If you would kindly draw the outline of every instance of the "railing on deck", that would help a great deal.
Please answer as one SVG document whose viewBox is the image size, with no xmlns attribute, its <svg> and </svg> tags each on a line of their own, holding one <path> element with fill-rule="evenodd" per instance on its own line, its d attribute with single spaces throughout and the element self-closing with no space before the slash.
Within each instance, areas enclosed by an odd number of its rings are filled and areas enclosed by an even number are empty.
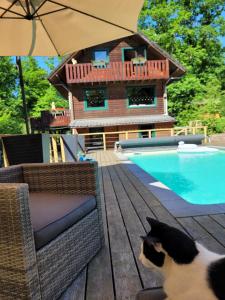
<svg viewBox="0 0 225 300">
<path fill-rule="evenodd" d="M 66 64 L 66 73 L 67 83 L 76 83 L 99 82 L 115 81 L 134 80 L 165 79 L 169 78 L 169 64 L 168 60 L 150 60 L 142 64 L 134 64 L 130 61 L 126 62 L 111 62 L 107 64 L 105 68 L 97 68 L 90 63 L 76 64 Z"/>
<path fill-rule="evenodd" d="M 80 134 L 85 137 L 85 147 L 88 149 L 101 149 L 106 150 L 110 148 L 114 148 L 114 144 L 119 140 L 135 138 L 154 138 L 154 136 L 158 137 L 167 136 L 185 135 L 192 134 L 204 134 L 205 138 L 207 137 L 207 126 L 198 126 L 194 127 L 186 126 L 188 127 L 183 127 L 165 128 L 161 129 L 139 130 L 126 131 L 106 132 L 102 132 L 92 133 Z"/>
<path fill-rule="evenodd" d="M 45 147 L 41 149 L 49 153 L 44 155 L 46 158 L 45 162 L 56 162 L 75 161 L 79 159 L 79 153 L 85 152 L 85 150 L 89 150 L 100 149 L 106 150 L 110 148 L 114 148 L 115 142 L 120 140 L 133 138 L 137 138 L 141 136 L 144 138 L 150 138 L 166 136 L 182 135 L 195 134 L 204 134 L 206 142 L 207 134 L 207 126 L 196 126 L 194 127 L 179 127 L 158 129 L 144 130 L 121 131 L 113 132 L 105 132 L 91 133 L 76 135 L 67 135 L 53 134 L 48 137 L 46 134 L 46 140 Z M 2 142 L 2 147 L 3 161 L 5 167 L 9 165 L 5 148 Z"/>
</svg>

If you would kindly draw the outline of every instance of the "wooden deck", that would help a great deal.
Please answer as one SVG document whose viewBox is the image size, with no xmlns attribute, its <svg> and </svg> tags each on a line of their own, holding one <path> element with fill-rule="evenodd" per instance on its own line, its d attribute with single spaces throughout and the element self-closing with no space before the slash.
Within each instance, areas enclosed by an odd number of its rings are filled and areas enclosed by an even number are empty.
<svg viewBox="0 0 225 300">
<path fill-rule="evenodd" d="M 100 169 L 101 192 L 103 204 L 103 215 L 105 230 L 105 246 L 71 286 L 60 300 L 108 300 L 115 299 L 122 300 L 126 299 L 128 300 L 135 299 L 135 295 L 141 288 L 161 286 L 161 280 L 157 275 L 152 273 L 141 265 L 138 259 L 141 242 L 139 236 L 150 230 L 145 216 L 151 216 L 187 232 L 194 238 L 213 251 L 220 253 L 225 253 L 225 214 L 199 216 L 195 217 L 174 218 L 147 189 L 137 178 L 136 176 L 127 169 L 126 164 L 121 164 L 112 151 L 100 151 L 93 154 L 94 158 L 99 161 Z"/>
</svg>

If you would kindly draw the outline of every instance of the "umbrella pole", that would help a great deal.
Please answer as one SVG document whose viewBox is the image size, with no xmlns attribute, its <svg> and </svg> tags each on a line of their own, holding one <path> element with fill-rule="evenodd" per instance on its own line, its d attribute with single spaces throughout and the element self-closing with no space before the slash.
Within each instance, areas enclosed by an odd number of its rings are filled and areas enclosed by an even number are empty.
<svg viewBox="0 0 225 300">
<path fill-rule="evenodd" d="M 26 127 L 26 133 L 29 134 L 30 134 L 29 124 L 28 117 L 27 106 L 25 93 L 24 84 L 22 68 L 21 62 L 21 58 L 22 57 L 18 56 L 16 58 L 16 63 L 18 67 L 19 74 L 19 78 L 21 91 L 23 106 L 23 111 L 24 119 Z"/>
</svg>

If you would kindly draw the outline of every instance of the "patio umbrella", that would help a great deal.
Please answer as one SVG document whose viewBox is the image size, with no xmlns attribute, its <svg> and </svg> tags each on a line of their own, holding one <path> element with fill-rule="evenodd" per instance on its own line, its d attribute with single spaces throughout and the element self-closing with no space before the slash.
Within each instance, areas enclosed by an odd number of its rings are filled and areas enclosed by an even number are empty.
<svg viewBox="0 0 225 300">
<path fill-rule="evenodd" d="M 84 48 L 90 47 L 94 45 L 131 35 L 137 31 L 137 18 L 143 4 L 144 0 L 44 0 L 0 0 L 0 36 L 1 40 L 0 47 L 0 56 L 17 56 L 17 64 L 19 69 L 21 89 L 22 93 L 24 108 L 24 112 L 26 115 L 26 105 L 22 74 L 21 64 L 19 56 L 27 56 L 31 55 L 36 56 L 63 56 Z M 26 120 L 27 127 L 28 129 L 28 121 Z"/>
<path fill-rule="evenodd" d="M 0 0 L 0 31 L 1 35 L 0 56 L 8 55 L 23 56 L 29 55 L 40 56 L 48 56 L 65 55 L 80 49 L 86 48 L 91 46 L 130 35 L 136 32 L 137 28 L 137 18 L 143 4 L 143 0 L 53 0 Z"/>
</svg>

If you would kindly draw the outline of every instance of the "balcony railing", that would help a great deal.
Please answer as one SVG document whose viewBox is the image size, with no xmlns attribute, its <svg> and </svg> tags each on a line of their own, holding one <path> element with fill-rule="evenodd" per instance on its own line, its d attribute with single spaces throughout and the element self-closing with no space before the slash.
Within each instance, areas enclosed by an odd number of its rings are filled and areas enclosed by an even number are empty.
<svg viewBox="0 0 225 300">
<path fill-rule="evenodd" d="M 134 64 L 131 62 L 111 62 L 107 64 L 106 68 L 98 68 L 94 67 L 91 63 L 77 64 L 66 64 L 66 73 L 67 83 L 81 83 L 100 82 L 119 81 L 140 80 L 161 79 L 165 79 L 169 78 L 169 64 L 168 60 L 150 60 L 142 64 Z"/>
<path fill-rule="evenodd" d="M 45 112 L 40 118 L 31 118 L 30 121 L 32 130 L 47 130 L 53 128 L 60 128 L 68 127 L 70 122 L 70 114 L 68 110 L 66 110 L 63 115 L 53 115 L 49 112 Z"/>
</svg>

